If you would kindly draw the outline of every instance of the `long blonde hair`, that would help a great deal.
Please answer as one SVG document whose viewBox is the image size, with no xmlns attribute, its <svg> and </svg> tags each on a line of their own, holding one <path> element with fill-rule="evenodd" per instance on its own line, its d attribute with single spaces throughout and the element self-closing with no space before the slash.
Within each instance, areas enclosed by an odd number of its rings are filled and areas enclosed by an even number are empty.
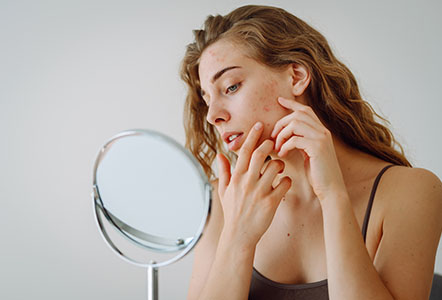
<svg viewBox="0 0 442 300">
<path fill-rule="evenodd" d="M 181 67 L 181 78 L 187 83 L 188 91 L 184 111 L 184 124 L 186 135 L 186 146 L 200 163 L 209 178 L 213 178 L 212 164 L 217 152 L 222 152 L 231 158 L 234 158 L 226 152 L 215 128 L 206 121 L 207 107 L 201 96 L 198 68 L 201 55 L 208 46 L 221 39 L 228 39 L 244 47 L 250 57 L 272 68 L 278 68 L 294 63 L 304 65 L 311 73 L 311 81 L 308 88 L 310 102 L 309 104 L 322 122 L 335 136 L 348 145 L 379 158 L 397 165 L 411 166 L 404 154 L 403 148 L 394 138 L 392 132 L 385 126 L 376 121 L 375 117 L 387 123 L 385 119 L 378 115 L 368 103 L 362 99 L 355 77 L 348 68 L 335 57 L 325 38 L 317 31 L 302 20 L 282 9 L 274 7 L 249 5 L 238 8 L 224 16 L 208 16 L 202 30 L 194 30 L 195 41 L 188 45 Z"/>
</svg>

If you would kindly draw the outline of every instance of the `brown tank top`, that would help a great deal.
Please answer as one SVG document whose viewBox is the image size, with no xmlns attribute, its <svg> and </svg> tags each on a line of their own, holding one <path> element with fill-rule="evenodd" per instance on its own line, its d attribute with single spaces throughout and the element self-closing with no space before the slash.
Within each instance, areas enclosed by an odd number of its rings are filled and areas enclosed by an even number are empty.
<svg viewBox="0 0 442 300">
<path fill-rule="evenodd" d="M 248 299 L 251 300 L 300 300 L 322 300 L 329 299 L 327 278 L 321 281 L 311 283 L 299 284 L 284 284 L 273 281 L 265 277 L 254 268 L 253 270 L 250 290 Z M 371 192 L 363 222 L 362 233 L 365 244 L 366 239 L 367 229 L 376 190 L 382 175 L 389 168 L 394 165 L 388 165 L 382 169 L 375 179 Z"/>
</svg>

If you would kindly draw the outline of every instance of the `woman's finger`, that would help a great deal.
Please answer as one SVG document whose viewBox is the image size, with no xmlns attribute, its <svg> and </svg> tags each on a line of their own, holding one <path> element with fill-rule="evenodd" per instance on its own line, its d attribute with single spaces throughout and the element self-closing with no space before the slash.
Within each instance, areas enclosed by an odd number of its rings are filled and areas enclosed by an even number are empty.
<svg viewBox="0 0 442 300">
<path fill-rule="evenodd" d="M 290 188 L 292 183 L 292 181 L 289 177 L 285 176 L 287 177 L 283 177 L 277 185 L 272 192 L 271 197 L 275 199 L 276 203 L 278 206 L 281 200 L 285 195 Z"/>
<path fill-rule="evenodd" d="M 311 107 L 312 106 L 305 105 L 298 102 L 294 99 L 287 99 L 279 96 L 278 100 L 279 104 L 284 107 L 294 111 L 298 111 L 299 110 L 304 111 L 307 113 L 314 119 L 320 123 L 322 123 L 319 119 L 316 114 Z"/>
<path fill-rule="evenodd" d="M 303 104 L 302 104 L 297 101 L 294 99 L 289 99 L 282 97 L 278 97 L 278 102 L 284 107 L 290 109 L 294 111 L 298 109 L 302 109 L 308 106 Z"/>
<path fill-rule="evenodd" d="M 235 172 L 242 173 L 246 172 L 248 170 L 251 156 L 256 147 L 256 145 L 262 133 L 263 128 L 263 124 L 261 122 L 257 122 L 250 130 L 245 141 L 244 142 L 239 152 L 238 156 L 238 160 L 235 168 Z"/>
<path fill-rule="evenodd" d="M 302 150 L 310 157 L 311 155 L 309 147 L 310 146 L 312 141 L 310 139 L 303 137 L 295 136 L 293 136 L 285 142 L 282 146 L 278 153 L 278 157 L 283 157 L 290 151 L 294 149 Z"/>
<path fill-rule="evenodd" d="M 288 99 L 280 96 L 279 98 L 278 96 L 278 102 L 283 106 L 290 109 L 295 111 L 296 110 L 308 108 L 311 106 L 307 105 L 306 105 L 299 102 L 295 99 Z"/>
<path fill-rule="evenodd" d="M 273 189 L 272 185 L 276 176 L 284 170 L 285 164 L 280 160 L 271 160 L 264 170 L 262 175 L 260 179 L 259 180 L 260 183 L 262 188 L 264 187 L 266 192 L 273 190 Z"/>
<path fill-rule="evenodd" d="M 282 129 L 288 125 L 293 118 L 292 114 L 290 114 L 286 116 L 277 121 L 274 126 L 273 130 L 271 134 L 271 137 L 274 138 L 279 134 Z"/>
<path fill-rule="evenodd" d="M 314 138 L 317 134 L 316 129 L 312 127 L 308 124 L 302 121 L 294 121 L 290 123 L 287 126 L 282 129 L 276 138 L 275 145 L 275 150 L 278 151 L 284 143 L 288 140 L 293 136 L 297 136 L 310 138 Z"/>
<path fill-rule="evenodd" d="M 249 169 L 250 175 L 252 180 L 258 180 L 261 175 L 261 171 L 263 168 L 266 159 L 274 149 L 274 142 L 270 140 L 265 140 L 253 153 L 250 162 Z"/>
<path fill-rule="evenodd" d="M 314 129 L 320 131 L 323 127 L 322 123 L 319 122 L 317 118 L 312 116 L 308 111 L 303 109 L 304 110 L 298 110 L 284 117 L 277 121 L 271 134 L 271 137 L 274 138 L 279 134 L 282 129 L 290 124 L 290 123 L 295 122 L 303 122 L 309 125 Z"/>
</svg>

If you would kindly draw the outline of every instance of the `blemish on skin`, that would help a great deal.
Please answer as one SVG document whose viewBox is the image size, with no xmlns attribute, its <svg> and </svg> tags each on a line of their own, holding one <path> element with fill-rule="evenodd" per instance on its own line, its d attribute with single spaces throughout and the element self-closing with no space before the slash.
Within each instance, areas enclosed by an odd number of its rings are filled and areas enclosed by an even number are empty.
<svg viewBox="0 0 442 300">
<path fill-rule="evenodd" d="M 304 224 L 302 222 L 301 226 L 304 227 Z"/>
<path fill-rule="evenodd" d="M 268 105 L 264 105 L 263 109 L 265 110 L 263 111 L 269 112 L 270 110 L 269 106 Z"/>
<path fill-rule="evenodd" d="M 290 233 L 287 233 L 287 236 L 290 237 Z"/>
<path fill-rule="evenodd" d="M 284 198 L 283 196 L 282 201 L 285 201 L 285 197 Z"/>
<path fill-rule="evenodd" d="M 366 186 L 363 186 L 364 191 L 366 188 Z"/>
<path fill-rule="evenodd" d="M 266 123 L 266 126 L 269 127 L 270 127 L 270 123 Z"/>
</svg>

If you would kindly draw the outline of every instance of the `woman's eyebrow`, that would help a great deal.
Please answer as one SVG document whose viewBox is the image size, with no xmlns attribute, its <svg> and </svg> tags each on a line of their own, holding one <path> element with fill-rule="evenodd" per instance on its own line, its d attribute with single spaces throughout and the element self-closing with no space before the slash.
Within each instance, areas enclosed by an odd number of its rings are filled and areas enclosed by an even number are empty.
<svg viewBox="0 0 442 300">
<path fill-rule="evenodd" d="M 217 79 L 218 80 L 225 72 L 226 72 L 233 69 L 241 68 L 241 66 L 229 66 L 231 67 L 227 67 L 219 71 L 212 77 L 211 82 L 213 85 Z M 200 89 L 200 95 L 203 99 L 205 95 L 205 91 L 202 89 Z"/>
<path fill-rule="evenodd" d="M 231 67 L 227 67 L 217 72 L 212 78 L 211 83 L 214 84 L 216 80 L 217 80 L 226 72 L 233 69 L 240 68 L 242 67 L 238 66 L 229 66 Z"/>
</svg>

